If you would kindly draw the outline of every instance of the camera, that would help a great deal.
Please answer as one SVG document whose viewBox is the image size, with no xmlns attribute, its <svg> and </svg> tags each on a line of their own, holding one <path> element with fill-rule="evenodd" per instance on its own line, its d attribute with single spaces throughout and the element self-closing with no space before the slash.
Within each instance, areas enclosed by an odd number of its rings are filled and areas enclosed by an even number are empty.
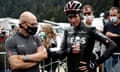
<svg viewBox="0 0 120 72">
<path fill-rule="evenodd" d="M 0 37 L 4 37 L 6 33 L 6 31 L 4 30 L 0 30 Z"/>
</svg>

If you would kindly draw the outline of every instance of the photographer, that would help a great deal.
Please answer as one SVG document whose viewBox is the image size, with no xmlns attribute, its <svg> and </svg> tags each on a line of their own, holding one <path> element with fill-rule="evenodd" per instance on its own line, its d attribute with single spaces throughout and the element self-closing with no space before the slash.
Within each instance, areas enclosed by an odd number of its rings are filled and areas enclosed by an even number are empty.
<svg viewBox="0 0 120 72">
<path fill-rule="evenodd" d="M 3 26 L 0 26 L 0 72 L 9 72 L 9 68 L 8 61 L 6 57 L 6 50 L 4 46 L 5 40 L 8 36 L 7 37 L 7 32 L 5 31 Z"/>
</svg>

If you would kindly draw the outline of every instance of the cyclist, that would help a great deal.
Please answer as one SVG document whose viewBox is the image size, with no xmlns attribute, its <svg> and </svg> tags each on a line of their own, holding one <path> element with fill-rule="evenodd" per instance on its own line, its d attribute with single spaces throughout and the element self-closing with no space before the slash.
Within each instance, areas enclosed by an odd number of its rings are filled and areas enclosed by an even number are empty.
<svg viewBox="0 0 120 72">
<path fill-rule="evenodd" d="M 82 4 L 78 1 L 70 1 L 65 5 L 64 10 L 64 11 L 67 16 L 69 23 L 70 21 L 71 27 L 67 29 L 66 29 L 64 33 L 64 37 L 61 48 L 62 48 L 63 52 L 64 50 L 63 54 L 65 57 L 65 53 L 68 57 L 67 62 L 68 68 L 68 72 L 96 72 L 96 68 L 99 64 L 103 63 L 106 59 L 110 57 L 114 51 L 116 47 L 116 44 L 110 39 L 105 36 L 93 27 L 88 27 L 84 25 L 85 24 L 81 22 L 81 19 L 82 17 L 80 13 L 81 13 L 81 6 Z M 92 52 L 94 46 L 95 40 L 97 40 L 101 42 L 105 45 L 107 49 L 106 50 L 103 54 L 99 59 L 95 59 L 95 58 L 91 56 L 93 55 Z"/>
</svg>

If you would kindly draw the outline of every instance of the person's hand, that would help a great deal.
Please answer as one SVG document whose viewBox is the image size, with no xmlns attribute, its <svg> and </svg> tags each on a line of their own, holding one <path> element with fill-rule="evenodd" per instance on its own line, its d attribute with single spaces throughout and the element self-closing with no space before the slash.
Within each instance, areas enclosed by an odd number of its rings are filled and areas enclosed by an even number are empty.
<svg viewBox="0 0 120 72">
<path fill-rule="evenodd" d="M 46 48 L 43 46 L 41 46 L 37 48 L 37 52 L 33 54 L 33 57 L 31 58 L 35 58 L 32 60 L 37 61 L 41 61 L 47 58 L 48 57 Z"/>
<path fill-rule="evenodd" d="M 27 54 L 28 60 L 29 61 L 35 62 L 38 61 L 38 62 L 43 60 L 48 57 L 47 51 L 45 47 L 44 46 L 40 46 L 39 48 L 38 46 L 36 53 L 31 54 Z M 24 55 L 18 55 L 18 59 L 19 59 L 23 61 L 24 61 Z"/>
<path fill-rule="evenodd" d="M 10 63 L 10 68 L 13 70 L 18 68 L 13 64 L 11 65 Z M 22 62 L 24 61 L 21 60 L 17 61 L 17 63 L 24 63 Z"/>
<path fill-rule="evenodd" d="M 72 53 L 74 53 L 75 54 L 80 53 L 80 44 L 78 44 L 74 43 L 72 46 Z"/>
<path fill-rule="evenodd" d="M 93 71 L 97 68 L 97 63 L 95 62 L 91 62 L 89 63 L 84 61 L 80 61 L 80 65 L 79 69 L 82 71 L 86 72 Z"/>
<path fill-rule="evenodd" d="M 110 32 L 106 32 L 106 36 L 108 37 L 112 37 L 112 33 Z"/>
<path fill-rule="evenodd" d="M 41 47 L 37 48 L 37 51 L 36 56 L 40 57 L 40 56 L 44 58 L 47 58 L 48 57 L 46 48 L 43 46 L 39 46 Z"/>
<path fill-rule="evenodd" d="M 109 32 L 106 32 L 106 36 L 111 37 L 119 37 L 120 35 L 118 34 L 113 33 Z"/>
<path fill-rule="evenodd" d="M 83 61 L 80 61 L 81 66 L 78 68 L 82 71 L 87 72 L 90 71 L 88 69 L 87 62 Z"/>
</svg>

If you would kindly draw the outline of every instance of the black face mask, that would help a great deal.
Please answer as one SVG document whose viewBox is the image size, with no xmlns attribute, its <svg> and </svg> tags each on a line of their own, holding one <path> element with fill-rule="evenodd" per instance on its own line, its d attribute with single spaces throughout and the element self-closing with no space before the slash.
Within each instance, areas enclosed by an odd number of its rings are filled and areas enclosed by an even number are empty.
<svg viewBox="0 0 120 72">
<path fill-rule="evenodd" d="M 20 28 L 24 28 L 30 35 L 34 35 L 37 31 L 37 27 L 29 27 L 29 26 L 26 28 L 25 29 L 22 25 L 21 27 L 21 24 L 19 24 L 20 26 Z"/>
<path fill-rule="evenodd" d="M 25 30 L 31 35 L 34 35 L 37 31 L 37 27 L 31 27 L 27 26 L 29 27 Z"/>
</svg>

